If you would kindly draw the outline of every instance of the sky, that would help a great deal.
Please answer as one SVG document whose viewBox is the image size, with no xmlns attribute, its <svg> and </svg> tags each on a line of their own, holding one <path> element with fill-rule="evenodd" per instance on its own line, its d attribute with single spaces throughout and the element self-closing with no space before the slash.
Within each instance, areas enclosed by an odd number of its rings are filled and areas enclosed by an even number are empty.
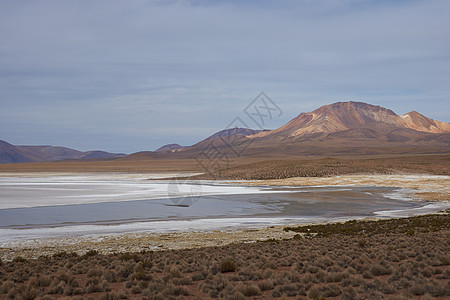
<svg viewBox="0 0 450 300">
<path fill-rule="evenodd" d="M 237 117 L 250 127 L 257 129 L 245 113 L 245 109 L 263 90 L 282 112 L 263 126 L 270 129 L 280 127 L 302 112 L 309 112 L 321 106 L 339 101 L 360 101 L 389 108 L 400 115 L 415 110 L 433 119 L 450 123 L 450 1 L 446 0 L 299 0 L 187 1 L 58 0 L 14 1 L 0 0 L 0 139 L 16 145 L 58 145 L 86 151 L 99 149 L 112 152 L 130 153 L 155 149 L 162 145 L 172 143 L 191 145 L 228 126 Z"/>
</svg>

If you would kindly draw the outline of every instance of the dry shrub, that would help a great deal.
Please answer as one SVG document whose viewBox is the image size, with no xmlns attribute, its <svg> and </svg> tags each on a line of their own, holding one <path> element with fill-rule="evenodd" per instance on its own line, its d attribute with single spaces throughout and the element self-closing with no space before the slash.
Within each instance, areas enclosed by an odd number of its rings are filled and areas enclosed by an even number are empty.
<svg viewBox="0 0 450 300">
<path fill-rule="evenodd" d="M 117 277 L 115 272 L 111 270 L 104 270 L 102 273 L 102 278 L 106 280 L 109 283 L 113 283 L 117 281 L 116 277 Z"/>
<path fill-rule="evenodd" d="M 81 257 L 84 259 L 86 259 L 97 255 L 100 253 L 96 250 L 89 250 Z"/>
<path fill-rule="evenodd" d="M 10 290 L 14 288 L 15 287 L 15 283 L 11 281 L 5 281 L 0 288 L 0 294 L 8 294 Z"/>
<path fill-rule="evenodd" d="M 320 267 L 320 265 L 327 267 L 333 266 L 334 262 L 331 258 L 327 256 L 322 256 L 324 257 L 319 258 L 317 262 L 317 263 Z"/>
<path fill-rule="evenodd" d="M 86 275 L 88 275 L 86 276 L 90 278 L 93 277 L 101 277 L 103 272 L 104 271 L 100 268 L 98 267 L 94 267 L 90 269 L 89 270 Z"/>
<path fill-rule="evenodd" d="M 261 281 L 258 284 L 258 286 L 262 292 L 263 291 L 270 290 L 274 288 L 274 284 L 272 280 L 268 279 Z"/>
<path fill-rule="evenodd" d="M 326 279 L 327 274 L 326 272 L 321 270 L 322 271 L 317 272 L 315 275 L 315 280 L 318 284 L 319 283 L 325 282 L 325 277 Z"/>
<path fill-rule="evenodd" d="M 339 296 L 342 292 L 338 285 L 330 284 L 322 287 L 321 286 L 323 296 L 326 298 L 331 297 L 335 297 Z"/>
<path fill-rule="evenodd" d="M 136 286 L 135 286 L 131 288 L 131 293 L 134 294 L 140 294 L 142 293 L 142 289 L 140 287 Z"/>
<path fill-rule="evenodd" d="M 247 297 L 259 295 L 261 292 L 260 288 L 258 286 L 247 284 L 243 285 L 239 285 L 236 289 L 245 296 Z"/>
<path fill-rule="evenodd" d="M 128 279 L 128 278 L 133 271 L 133 264 L 127 263 L 125 263 L 125 264 L 119 267 L 117 274 L 119 277 L 119 281 Z"/>
<path fill-rule="evenodd" d="M 275 287 L 273 294 L 281 296 L 281 295 L 285 295 L 289 297 L 291 297 L 295 296 L 299 294 L 304 294 L 305 292 L 302 287 L 302 286 L 295 284 L 286 284 L 282 285 Z"/>
<path fill-rule="evenodd" d="M 204 271 L 198 271 L 194 273 L 191 277 L 192 281 L 198 281 L 203 280 L 207 277 L 208 273 L 205 269 Z"/>
<path fill-rule="evenodd" d="M 182 276 L 182 275 L 180 271 L 175 265 L 171 265 L 169 268 L 168 274 L 170 277 L 171 278 L 181 278 Z"/>
<path fill-rule="evenodd" d="M 308 272 L 314 274 L 318 272 L 318 270 L 319 270 L 317 266 L 313 265 L 309 265 L 306 270 Z"/>
<path fill-rule="evenodd" d="M 153 262 L 151 260 L 147 259 L 143 259 L 142 261 L 141 259 L 140 265 L 145 269 L 151 269 L 153 266 Z"/>
<path fill-rule="evenodd" d="M 177 278 L 173 279 L 173 283 L 176 285 L 192 285 L 193 283 L 192 279 L 189 277 L 184 277 L 182 278 Z"/>
<path fill-rule="evenodd" d="M 63 294 L 65 289 L 66 289 L 66 285 L 64 281 L 59 281 L 59 283 L 57 280 L 53 281 L 51 285 L 47 291 L 48 294 Z"/>
<path fill-rule="evenodd" d="M 219 269 L 221 273 L 231 272 L 235 272 L 237 270 L 237 266 L 235 262 L 236 261 L 234 261 L 230 259 L 226 259 L 226 260 L 221 261 L 219 265 Z"/>
<path fill-rule="evenodd" d="M 140 270 L 130 275 L 130 279 L 140 281 L 147 281 L 151 279 L 151 276 L 144 271 L 145 270 Z"/>
<path fill-rule="evenodd" d="M 312 299 L 319 299 L 322 295 L 322 293 L 319 288 L 315 286 L 310 289 L 308 293 L 308 297 Z"/>
<path fill-rule="evenodd" d="M 325 278 L 325 282 L 329 283 L 334 282 L 339 282 L 349 277 L 349 274 L 345 272 L 330 272 L 326 274 Z"/>
<path fill-rule="evenodd" d="M 94 284 L 87 286 L 85 290 L 86 290 L 86 293 L 92 293 L 101 292 L 102 290 L 102 288 L 97 284 Z"/>
<path fill-rule="evenodd" d="M 148 284 L 147 288 L 144 292 L 144 294 L 149 295 L 154 295 L 160 292 L 162 292 L 165 286 L 164 283 L 163 283 L 158 280 L 154 280 Z"/>
<path fill-rule="evenodd" d="M 163 295 L 168 296 L 189 296 L 190 294 L 188 289 L 183 286 L 175 286 L 170 284 L 166 286 L 166 287 L 163 291 Z"/>
<path fill-rule="evenodd" d="M 366 270 L 367 271 L 364 271 L 362 275 L 364 279 L 369 279 L 373 278 L 372 273 Z"/>
<path fill-rule="evenodd" d="M 47 287 L 51 284 L 52 280 L 50 276 L 46 275 L 43 275 L 36 277 L 36 281 L 38 286 L 41 287 Z"/>
<path fill-rule="evenodd" d="M 13 260 L 13 262 L 18 263 L 23 263 L 27 262 L 27 260 L 21 256 L 16 256 Z"/>
<path fill-rule="evenodd" d="M 344 287 L 342 294 L 340 298 L 342 300 L 355 300 L 360 298 L 358 297 L 357 296 L 356 291 L 351 287 L 346 287 L 345 289 Z"/>
<path fill-rule="evenodd" d="M 389 267 L 381 265 L 382 264 L 375 264 L 370 267 L 370 273 L 374 276 L 379 276 L 392 274 L 392 270 Z"/>
<path fill-rule="evenodd" d="M 246 298 L 241 292 L 237 291 L 236 291 L 231 295 L 230 295 L 225 299 L 230 300 L 245 300 Z"/>
</svg>

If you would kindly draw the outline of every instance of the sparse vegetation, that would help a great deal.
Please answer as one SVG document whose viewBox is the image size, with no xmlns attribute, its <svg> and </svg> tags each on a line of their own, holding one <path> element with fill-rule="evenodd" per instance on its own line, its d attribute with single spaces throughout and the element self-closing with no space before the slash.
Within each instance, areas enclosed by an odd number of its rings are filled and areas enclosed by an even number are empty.
<svg viewBox="0 0 450 300">
<path fill-rule="evenodd" d="M 286 227 L 284 231 L 292 231 L 305 234 L 314 235 L 318 237 L 326 237 L 334 235 L 358 235 L 371 236 L 375 234 L 400 233 L 410 236 L 414 235 L 417 232 L 432 232 L 450 228 L 450 214 L 443 214 L 441 215 L 432 215 L 418 216 L 406 218 L 371 221 L 361 221 L 353 220 L 342 223 L 331 223 L 308 226 L 290 227 Z M 357 244 L 362 248 L 367 245 L 367 241 L 363 239 L 360 239 Z"/>
<path fill-rule="evenodd" d="M 384 298 L 409 299 L 416 297 L 437 298 L 443 299 L 450 296 L 450 262 L 448 237 L 450 233 L 449 215 L 432 215 L 427 216 L 371 222 L 356 222 L 288 228 L 300 233 L 294 239 L 246 244 L 236 244 L 220 247 L 208 247 L 196 249 L 102 255 L 93 249 L 82 256 L 62 252 L 55 255 L 34 260 L 18 258 L 11 261 L 4 261 L 0 267 L 0 299 L 52 299 L 56 297 L 74 297 L 100 299 L 140 299 L 205 298 L 240 299 L 268 298 L 317 299 L 380 299 Z M 306 230 L 309 234 L 306 239 L 301 236 Z M 410 229 L 414 229 L 414 235 L 406 234 Z"/>
<path fill-rule="evenodd" d="M 225 169 L 219 169 L 212 173 L 191 177 L 191 179 L 213 179 L 236 180 L 258 180 L 281 179 L 297 177 L 317 177 L 341 175 L 356 174 L 403 174 L 405 173 L 450 175 L 449 161 L 450 159 L 449 155 L 444 155 L 422 156 L 403 156 L 380 158 L 381 157 L 374 158 L 360 157 L 356 156 L 352 159 L 335 157 L 308 159 L 300 159 L 266 160 L 233 166 Z"/>
</svg>

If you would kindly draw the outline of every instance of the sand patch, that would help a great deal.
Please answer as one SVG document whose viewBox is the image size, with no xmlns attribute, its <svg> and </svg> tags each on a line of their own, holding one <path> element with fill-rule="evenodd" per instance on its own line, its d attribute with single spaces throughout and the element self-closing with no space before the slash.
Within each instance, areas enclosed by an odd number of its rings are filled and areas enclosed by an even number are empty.
<svg viewBox="0 0 450 300">
<path fill-rule="evenodd" d="M 15 257 L 20 256 L 26 258 L 37 258 L 45 255 L 49 256 L 62 251 L 71 252 L 75 252 L 81 255 L 90 249 L 94 249 L 103 254 L 119 253 L 126 252 L 139 252 L 145 250 L 153 250 L 184 249 L 197 248 L 211 246 L 220 246 L 235 243 L 247 243 L 270 239 L 277 239 L 292 238 L 296 233 L 283 231 L 284 226 L 272 226 L 267 228 L 257 229 L 246 229 L 223 231 L 199 232 L 183 232 L 154 234 L 142 233 L 133 233 L 117 235 L 74 237 L 70 237 L 50 239 L 32 240 L 24 241 L 8 245 L 3 245 L 0 249 L 0 258 L 3 260 L 11 260 Z"/>
</svg>

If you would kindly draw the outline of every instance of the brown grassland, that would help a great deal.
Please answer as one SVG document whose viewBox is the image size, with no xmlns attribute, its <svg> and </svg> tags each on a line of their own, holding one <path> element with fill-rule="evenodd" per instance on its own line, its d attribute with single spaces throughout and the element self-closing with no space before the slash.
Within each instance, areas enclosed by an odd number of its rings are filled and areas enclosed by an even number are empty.
<svg viewBox="0 0 450 300">
<path fill-rule="evenodd" d="M 141 159 L 133 160 L 121 159 L 94 161 L 84 160 L 4 164 L 0 164 L 0 172 L 109 172 L 142 173 L 170 172 L 185 171 L 210 173 L 197 177 L 197 179 L 273 179 L 296 177 L 312 177 L 351 174 L 423 173 L 441 175 L 450 175 L 450 154 L 430 154 L 428 155 L 368 155 L 362 156 L 308 157 L 273 156 L 269 160 L 267 156 L 259 157 L 241 157 L 237 158 L 231 157 L 225 161 L 221 161 L 216 164 L 209 164 L 214 167 L 206 169 L 199 164 L 197 160 L 193 159 Z"/>
<path fill-rule="evenodd" d="M 215 170 L 205 174 L 192 177 L 198 179 L 250 180 L 256 180 L 279 179 L 298 177 L 318 177 L 353 174 L 421 174 L 450 175 L 450 155 L 446 154 L 442 155 L 399 156 L 375 156 L 353 157 L 332 157 L 309 159 L 281 159 L 263 160 Z"/>
<path fill-rule="evenodd" d="M 210 298 L 233 299 L 446 299 L 450 296 L 450 215 L 446 213 L 416 217 L 375 221 L 350 221 L 343 223 L 284 228 L 297 233 L 293 238 L 281 240 L 270 239 L 263 242 L 233 244 L 224 246 L 179 250 L 157 251 L 103 255 L 94 250 L 87 251 L 84 255 L 62 252 L 50 256 L 27 260 L 21 257 L 0 263 L 0 299 L 44 299 L 63 298 L 86 299 L 201 299 Z"/>
</svg>

